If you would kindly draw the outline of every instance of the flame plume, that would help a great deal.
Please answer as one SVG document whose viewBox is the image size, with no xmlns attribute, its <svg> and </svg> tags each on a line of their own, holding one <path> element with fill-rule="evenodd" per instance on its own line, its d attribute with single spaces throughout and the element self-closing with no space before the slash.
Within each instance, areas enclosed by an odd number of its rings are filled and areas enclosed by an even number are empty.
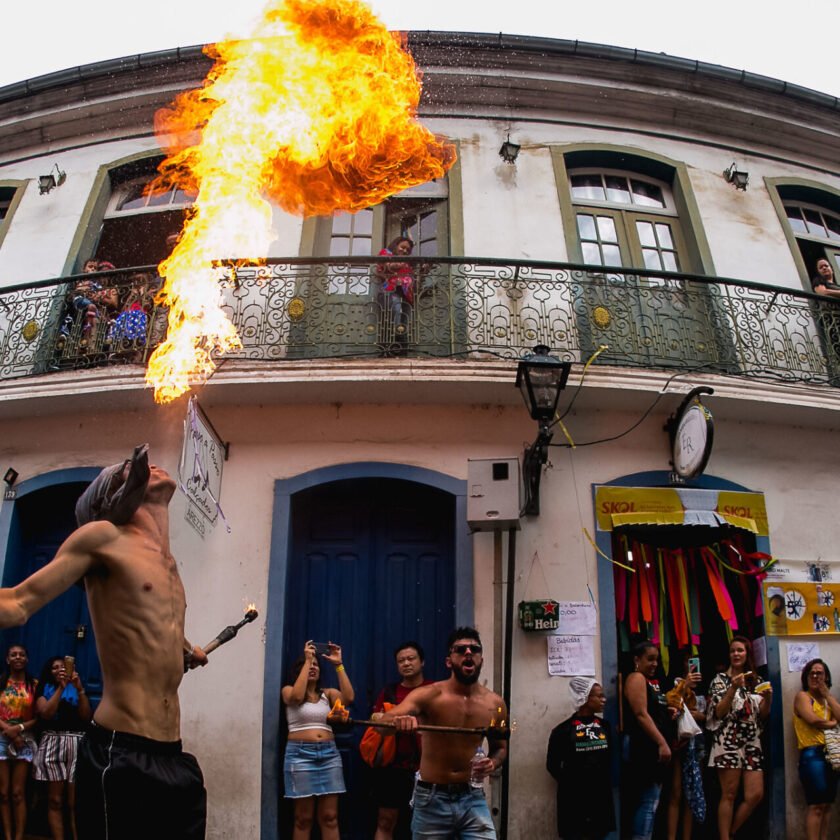
<svg viewBox="0 0 840 840">
<path fill-rule="evenodd" d="M 158 300 L 169 308 L 168 339 L 152 354 L 146 376 L 158 402 L 168 402 L 188 390 L 191 377 L 208 377 L 216 367 L 211 356 L 241 347 L 236 330 L 220 307 L 220 291 L 211 267 L 214 259 L 234 258 L 253 263 L 266 254 L 273 238 L 270 200 L 294 215 L 321 215 L 367 208 L 406 188 L 444 175 L 455 161 L 454 148 L 415 121 L 421 92 L 420 76 L 398 33 L 389 33 L 367 5 L 356 0 L 275 0 L 267 9 L 252 38 L 213 45 L 204 50 L 216 61 L 202 87 L 185 93 L 156 115 L 155 130 L 167 154 L 153 189 L 181 188 L 198 195 L 174 251 L 158 268 L 165 282 Z"/>
</svg>

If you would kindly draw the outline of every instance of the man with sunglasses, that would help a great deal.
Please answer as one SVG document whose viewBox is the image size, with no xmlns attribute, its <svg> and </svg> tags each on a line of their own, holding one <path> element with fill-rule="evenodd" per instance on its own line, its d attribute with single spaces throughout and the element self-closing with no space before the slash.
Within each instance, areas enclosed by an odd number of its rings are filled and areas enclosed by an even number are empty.
<svg viewBox="0 0 840 840">
<path fill-rule="evenodd" d="M 426 730 L 423 734 L 423 747 L 419 772 L 413 795 L 412 833 L 415 839 L 448 837 L 464 840 L 495 840 L 496 833 L 482 788 L 470 785 L 471 775 L 485 777 L 500 767 L 508 754 L 505 740 L 489 739 L 488 756 L 472 764 L 477 748 L 484 742 L 481 735 L 441 733 Z M 449 679 L 416 689 L 402 702 L 382 717 L 393 722 L 399 731 L 413 731 L 420 723 L 442 726 L 482 728 L 509 718 L 503 699 L 478 682 L 483 664 L 483 651 L 479 634 L 473 627 L 459 627 L 449 635 L 446 663 L 451 672 Z"/>
<path fill-rule="evenodd" d="M 75 584 L 83 580 L 94 627 L 104 686 L 102 699 L 79 749 L 76 780 L 77 835 L 85 840 L 151 838 L 159 840 L 201 840 L 205 835 L 206 796 L 201 771 L 195 759 L 181 749 L 178 689 L 187 663 L 191 668 L 208 662 L 205 653 L 184 640 L 186 599 L 177 564 L 170 550 L 168 508 L 176 483 L 166 471 L 148 462 L 148 445 L 137 446 L 131 459 L 104 469 L 76 503 L 77 528 L 63 543 L 52 561 L 15 587 L 0 590 L 0 627 L 21 626 L 39 609 Z"/>
</svg>

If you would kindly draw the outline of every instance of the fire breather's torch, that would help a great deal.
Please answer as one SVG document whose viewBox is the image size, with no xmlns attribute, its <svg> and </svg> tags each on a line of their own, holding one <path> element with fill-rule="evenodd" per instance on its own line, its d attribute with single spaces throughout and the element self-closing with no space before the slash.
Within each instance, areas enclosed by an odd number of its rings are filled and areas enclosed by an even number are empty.
<svg viewBox="0 0 840 840">
<path fill-rule="evenodd" d="M 259 615 L 255 605 L 250 604 L 242 620 L 236 624 L 227 626 L 212 640 L 202 647 L 205 654 L 209 654 L 222 645 L 227 643 L 237 636 L 239 630 L 245 625 L 254 621 Z M 189 667 L 191 654 L 185 654 L 185 672 Z"/>
</svg>

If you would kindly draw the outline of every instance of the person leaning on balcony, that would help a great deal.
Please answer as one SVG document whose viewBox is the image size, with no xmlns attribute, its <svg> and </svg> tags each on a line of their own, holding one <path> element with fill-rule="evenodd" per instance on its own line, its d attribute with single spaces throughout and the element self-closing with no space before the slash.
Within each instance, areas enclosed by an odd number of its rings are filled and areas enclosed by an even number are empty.
<svg viewBox="0 0 840 840">
<path fill-rule="evenodd" d="M 306 641 L 304 655 L 293 664 L 291 674 L 291 684 L 282 688 L 281 696 L 285 704 L 289 732 L 284 761 L 285 798 L 294 800 L 294 821 L 293 840 L 306 840 L 310 837 L 317 804 L 317 820 L 322 840 L 339 840 L 338 811 L 338 795 L 346 792 L 341 759 L 336 746 L 332 728 L 326 720 L 333 704 L 338 700 L 348 707 L 356 696 L 342 661 L 341 647 L 329 641 L 327 653 L 321 654 L 323 660 L 334 666 L 338 677 L 339 689 L 322 689 L 320 683 L 320 667 L 314 642 Z"/>
<path fill-rule="evenodd" d="M 794 704 L 794 728 L 800 753 L 799 764 L 799 776 L 803 786 L 807 804 L 806 833 L 808 840 L 827 840 L 831 809 L 836 797 L 838 784 L 837 774 L 828 763 L 825 756 L 826 730 L 837 728 L 840 720 L 840 703 L 829 693 L 832 684 L 830 670 L 824 661 L 818 658 L 809 661 L 804 667 L 801 674 L 802 691 L 797 692 Z"/>
<path fill-rule="evenodd" d="M 834 272 L 830 263 L 827 259 L 824 258 L 817 260 L 816 267 L 817 274 L 812 278 L 812 286 L 815 293 L 826 296 L 840 299 L 840 286 L 835 281 L 835 277 Z"/>
<path fill-rule="evenodd" d="M 414 302 L 414 279 L 411 266 L 407 263 L 394 261 L 377 264 L 375 272 L 381 283 L 377 296 L 381 309 L 380 348 L 385 356 L 405 353 L 409 314 Z M 409 256 L 412 252 L 414 243 L 408 236 L 398 236 L 379 252 L 379 256 Z"/>
</svg>

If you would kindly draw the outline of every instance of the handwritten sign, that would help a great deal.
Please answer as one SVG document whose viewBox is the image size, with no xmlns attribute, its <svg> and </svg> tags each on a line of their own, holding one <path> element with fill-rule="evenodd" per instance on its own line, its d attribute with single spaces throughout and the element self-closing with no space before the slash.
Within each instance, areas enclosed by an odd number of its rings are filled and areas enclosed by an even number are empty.
<svg viewBox="0 0 840 840">
<path fill-rule="evenodd" d="M 550 676 L 595 676 L 595 669 L 594 643 L 592 636 L 572 635 L 552 635 L 547 637 L 548 653 L 548 672 Z"/>
<path fill-rule="evenodd" d="M 221 491 L 222 474 L 225 451 L 224 446 L 204 413 L 199 407 L 196 399 L 192 397 L 189 402 L 185 426 L 181 458 L 178 471 L 180 488 L 195 507 L 211 524 L 216 524 L 220 511 L 219 502 Z"/>
<path fill-rule="evenodd" d="M 807 662 L 812 659 L 820 657 L 820 647 L 818 642 L 798 642 L 796 643 L 788 643 L 787 647 L 788 669 L 789 672 L 801 672 Z"/>
<path fill-rule="evenodd" d="M 574 635 L 591 636 L 596 635 L 596 611 L 594 605 L 588 601 L 561 601 L 558 607 L 558 620 L 559 624 L 557 632 L 561 635 Z"/>
</svg>

